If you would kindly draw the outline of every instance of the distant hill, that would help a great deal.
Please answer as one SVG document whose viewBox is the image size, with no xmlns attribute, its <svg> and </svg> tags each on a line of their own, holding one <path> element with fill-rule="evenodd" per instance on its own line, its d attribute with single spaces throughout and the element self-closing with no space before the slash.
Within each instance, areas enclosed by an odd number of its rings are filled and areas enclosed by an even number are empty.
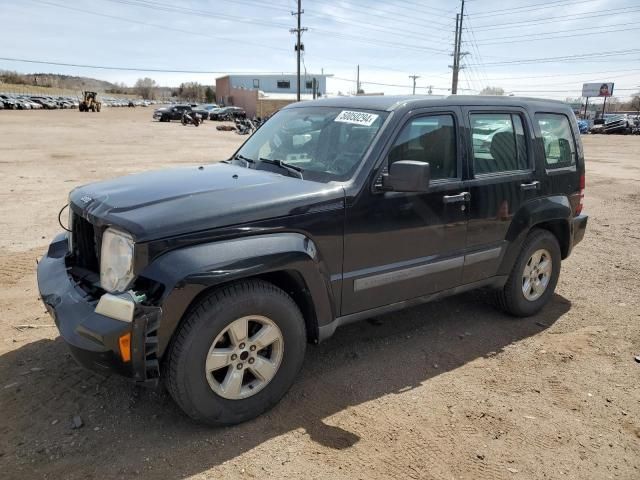
<svg viewBox="0 0 640 480">
<path fill-rule="evenodd" d="M 93 90 L 101 92 L 124 89 L 122 85 L 118 85 L 102 80 L 86 77 L 74 76 L 46 73 L 21 74 L 16 72 L 0 70 L 0 83 L 29 85 L 31 86 L 50 87 L 62 89 L 81 90 Z"/>
</svg>

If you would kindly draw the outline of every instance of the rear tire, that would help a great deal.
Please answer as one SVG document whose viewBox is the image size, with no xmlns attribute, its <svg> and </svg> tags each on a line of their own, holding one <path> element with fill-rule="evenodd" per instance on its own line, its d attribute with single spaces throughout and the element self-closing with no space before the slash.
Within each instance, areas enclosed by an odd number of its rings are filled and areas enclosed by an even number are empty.
<svg viewBox="0 0 640 480">
<path fill-rule="evenodd" d="M 196 420 L 217 426 L 236 424 L 251 419 L 272 408 L 291 386 L 303 363 L 306 346 L 306 331 L 303 317 L 295 302 L 283 291 L 272 284 L 259 280 L 247 280 L 217 289 L 200 300 L 186 315 L 170 346 L 166 368 L 166 385 L 172 397 L 185 413 Z M 264 348 L 260 342 L 266 343 L 263 329 L 266 324 L 271 342 Z M 247 325 L 238 335 L 232 325 Z M 234 389 L 232 384 L 236 374 L 241 375 Z M 267 367 L 268 374 L 264 374 L 263 366 Z"/>
<path fill-rule="evenodd" d="M 556 237 L 550 231 L 539 229 L 534 229 L 528 235 L 524 242 L 522 249 L 502 290 L 497 293 L 497 302 L 499 307 L 509 314 L 520 317 L 525 317 L 533 315 L 539 311 L 548 303 L 554 292 L 559 277 L 561 264 L 561 251 Z"/>
</svg>

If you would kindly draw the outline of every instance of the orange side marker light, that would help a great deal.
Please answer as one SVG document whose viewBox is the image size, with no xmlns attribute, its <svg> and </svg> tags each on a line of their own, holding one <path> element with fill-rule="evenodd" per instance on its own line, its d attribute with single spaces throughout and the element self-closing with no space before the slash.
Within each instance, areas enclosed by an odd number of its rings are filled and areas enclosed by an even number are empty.
<svg viewBox="0 0 640 480">
<path fill-rule="evenodd" d="M 129 332 L 119 337 L 119 342 L 120 354 L 122 359 L 125 363 L 131 361 L 131 333 Z"/>
</svg>

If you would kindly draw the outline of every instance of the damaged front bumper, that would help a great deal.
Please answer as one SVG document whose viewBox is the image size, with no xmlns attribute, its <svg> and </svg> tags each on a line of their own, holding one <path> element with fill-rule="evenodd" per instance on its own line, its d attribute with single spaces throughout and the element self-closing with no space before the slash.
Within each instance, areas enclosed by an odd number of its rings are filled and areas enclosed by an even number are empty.
<svg viewBox="0 0 640 480">
<path fill-rule="evenodd" d="M 86 292 L 71 275 L 67 266 L 68 242 L 66 234 L 60 234 L 55 238 L 37 267 L 38 287 L 44 305 L 55 321 L 61 336 L 68 345 L 75 360 L 84 367 L 103 374 L 116 373 L 148 386 L 156 386 L 159 380 L 159 364 L 157 356 L 157 332 L 161 311 L 160 307 L 146 306 L 136 303 L 132 322 L 117 320 L 95 312 L 99 299 Z M 130 342 L 121 343 L 121 338 L 130 335 Z M 122 353 L 123 348 L 129 347 L 128 355 Z"/>
</svg>

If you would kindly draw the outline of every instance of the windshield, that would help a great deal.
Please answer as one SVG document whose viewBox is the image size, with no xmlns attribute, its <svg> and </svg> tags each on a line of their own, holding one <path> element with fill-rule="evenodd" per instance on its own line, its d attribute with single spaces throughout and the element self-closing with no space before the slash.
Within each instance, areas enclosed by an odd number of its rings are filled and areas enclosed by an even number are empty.
<svg viewBox="0 0 640 480">
<path fill-rule="evenodd" d="M 357 110 L 329 107 L 302 107 L 282 110 L 271 118 L 248 139 L 236 155 L 256 161 L 251 168 L 262 168 L 260 159 L 281 161 L 300 169 L 305 180 L 325 182 L 346 180 L 351 177 L 386 117 L 387 112 Z"/>
</svg>

